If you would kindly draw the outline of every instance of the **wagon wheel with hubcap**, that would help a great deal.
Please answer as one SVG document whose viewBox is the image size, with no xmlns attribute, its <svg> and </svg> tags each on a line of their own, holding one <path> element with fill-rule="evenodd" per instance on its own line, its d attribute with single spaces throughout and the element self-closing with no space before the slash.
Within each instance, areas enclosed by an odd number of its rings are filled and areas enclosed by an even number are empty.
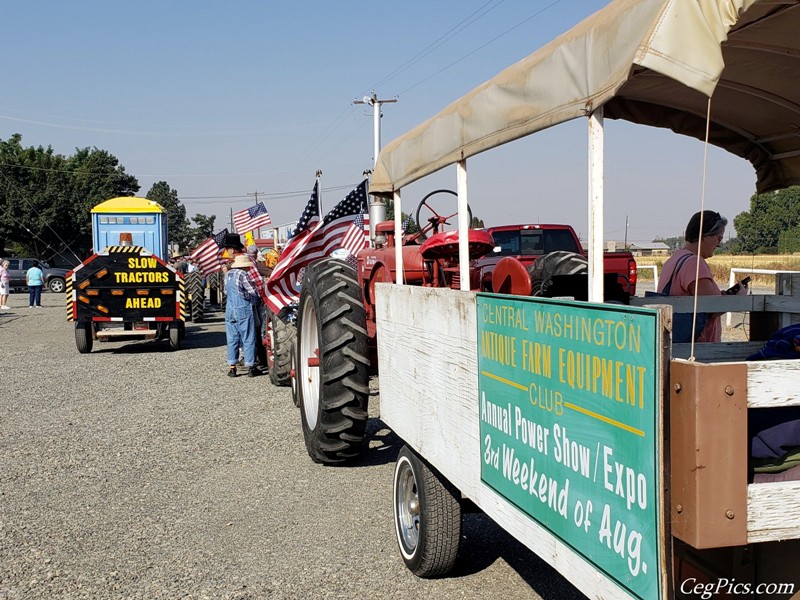
<svg viewBox="0 0 800 600">
<path fill-rule="evenodd" d="M 457 203 L 457 193 L 451 190 L 445 189 L 440 189 L 431 192 L 424 196 L 418 205 L 416 211 L 416 223 L 423 235 L 427 235 L 430 231 L 434 234 L 444 231 L 452 230 L 456 230 L 458 226 L 457 220 L 450 222 L 450 219 L 458 216 Z M 438 194 L 448 194 L 456 197 L 456 211 L 451 213 L 447 210 L 443 210 L 444 202 L 440 200 L 436 203 L 432 202 L 432 197 Z M 472 222 L 472 212 L 468 205 L 468 227 L 470 227 Z M 452 200 L 447 200 L 449 206 Z M 438 205 L 439 210 L 437 211 L 435 205 Z"/>
<path fill-rule="evenodd" d="M 305 272 L 300 300 L 297 342 L 297 368 L 296 373 L 304 439 L 310 457 L 318 463 L 339 463 L 356 457 L 362 453 L 366 424 L 369 390 L 368 381 L 370 365 L 366 324 L 366 314 L 355 270 L 345 262 L 329 258 L 312 263 Z"/>
<path fill-rule="evenodd" d="M 408 446 L 404 446 L 398 454 L 394 475 L 393 496 L 395 530 L 402 557 L 407 567 L 418 577 L 433 577 L 445 575 L 452 570 L 457 558 L 461 535 L 461 508 L 456 489 L 441 475 L 430 467 Z"/>
</svg>

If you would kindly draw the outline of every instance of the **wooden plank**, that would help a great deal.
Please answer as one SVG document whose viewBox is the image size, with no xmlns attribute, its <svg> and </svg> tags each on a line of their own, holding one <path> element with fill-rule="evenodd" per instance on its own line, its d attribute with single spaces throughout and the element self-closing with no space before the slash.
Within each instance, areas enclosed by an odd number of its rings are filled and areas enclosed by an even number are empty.
<svg viewBox="0 0 800 600">
<path fill-rule="evenodd" d="M 381 417 L 404 441 L 421 454 L 461 490 L 472 495 L 471 483 L 480 479 L 479 449 L 477 351 L 477 331 L 475 294 L 450 290 L 448 295 L 436 289 L 386 284 L 377 292 L 378 354 L 380 373 Z M 451 462 L 458 468 L 450 468 Z"/>
<path fill-rule="evenodd" d="M 698 312 L 761 312 L 800 313 L 800 297 L 796 296 L 766 295 L 749 295 L 745 296 L 698 296 Z M 631 305 L 649 307 L 653 305 L 671 305 L 675 312 L 692 312 L 694 308 L 694 297 L 671 296 L 667 297 L 631 297 Z"/>
<path fill-rule="evenodd" d="M 764 311 L 770 312 L 789 313 L 800 313 L 800 297 L 796 296 L 790 296 L 773 295 L 769 296 L 764 296 L 765 304 Z"/>
<path fill-rule="evenodd" d="M 613 598 L 631 598 L 629 594 L 572 549 L 481 481 L 480 464 L 476 295 L 470 292 L 379 283 L 376 287 L 381 418 L 400 438 L 428 461 L 500 526 L 553 567 L 584 593 L 592 597 Z"/>
<path fill-rule="evenodd" d="M 694 347 L 694 356 L 696 361 L 713 363 L 720 362 L 735 362 L 742 361 L 748 356 L 756 352 L 763 346 L 763 342 L 721 342 L 719 343 L 696 343 Z M 672 344 L 672 354 L 673 358 L 689 359 L 692 345 L 688 343 Z"/>
<path fill-rule="evenodd" d="M 698 312 L 758 312 L 766 310 L 767 303 L 765 299 L 775 296 L 755 295 L 745 296 L 698 296 Z M 672 306 L 674 312 L 692 312 L 694 308 L 694 298 L 685 296 L 662 296 L 658 297 L 631 297 L 631 305 L 635 306 L 668 305 Z M 786 303 L 773 303 L 774 309 L 782 310 L 788 307 L 794 307 L 795 311 L 800 312 L 800 301 L 795 300 L 794 304 L 790 301 Z"/>
<path fill-rule="evenodd" d="M 762 483 L 748 485 L 748 516 L 747 520 L 748 536 L 748 543 L 775 541 L 800 538 L 800 480 L 790 482 Z"/>
<path fill-rule="evenodd" d="M 775 361 L 757 361 L 747 362 L 748 372 L 747 380 L 748 392 L 748 408 L 770 408 L 800 405 L 800 390 L 798 390 L 797 382 L 800 378 L 800 361 L 792 360 L 779 360 Z"/>
</svg>

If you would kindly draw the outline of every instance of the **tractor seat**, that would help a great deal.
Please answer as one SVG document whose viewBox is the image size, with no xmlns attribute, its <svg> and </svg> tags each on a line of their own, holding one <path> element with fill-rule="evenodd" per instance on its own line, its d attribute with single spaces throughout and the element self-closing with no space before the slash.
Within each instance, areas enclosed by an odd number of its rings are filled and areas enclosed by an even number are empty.
<svg viewBox="0 0 800 600">
<path fill-rule="evenodd" d="M 441 258 L 457 257 L 459 240 L 458 231 L 449 231 L 434 234 L 423 243 L 420 248 L 423 259 L 431 260 Z M 468 230 L 469 250 L 469 260 L 476 259 L 492 251 L 494 247 L 494 240 L 489 232 L 481 230 Z"/>
</svg>

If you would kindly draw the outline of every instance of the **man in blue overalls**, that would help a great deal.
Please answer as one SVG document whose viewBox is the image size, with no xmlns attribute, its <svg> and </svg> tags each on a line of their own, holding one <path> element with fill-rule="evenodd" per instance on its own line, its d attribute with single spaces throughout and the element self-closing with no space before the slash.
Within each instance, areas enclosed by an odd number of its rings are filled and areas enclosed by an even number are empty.
<svg viewBox="0 0 800 600">
<path fill-rule="evenodd" d="M 228 377 L 237 377 L 236 366 L 238 362 L 238 350 L 240 345 L 243 349 L 245 366 L 248 370 L 248 376 L 253 377 L 260 374 L 256 365 L 256 351 L 257 325 L 254 307 L 259 301 L 258 291 L 247 273 L 252 266 L 251 260 L 245 255 L 239 255 L 234 258 L 225 276 L 226 304 L 225 322 L 226 326 Z"/>
</svg>

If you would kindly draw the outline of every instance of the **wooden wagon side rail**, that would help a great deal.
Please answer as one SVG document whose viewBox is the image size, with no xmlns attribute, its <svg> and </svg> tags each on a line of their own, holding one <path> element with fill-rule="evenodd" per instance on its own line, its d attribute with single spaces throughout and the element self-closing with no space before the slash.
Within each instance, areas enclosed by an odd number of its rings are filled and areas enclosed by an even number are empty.
<svg viewBox="0 0 800 600">
<path fill-rule="evenodd" d="M 747 460 L 748 454 L 747 409 L 800 406 L 800 394 L 792 382 L 797 380 L 800 361 L 739 362 L 708 364 L 693 361 L 673 360 L 670 367 L 671 471 L 671 514 L 673 534 L 697 549 L 744 545 L 748 543 L 800 539 L 800 481 L 791 482 L 747 484 Z"/>
</svg>

